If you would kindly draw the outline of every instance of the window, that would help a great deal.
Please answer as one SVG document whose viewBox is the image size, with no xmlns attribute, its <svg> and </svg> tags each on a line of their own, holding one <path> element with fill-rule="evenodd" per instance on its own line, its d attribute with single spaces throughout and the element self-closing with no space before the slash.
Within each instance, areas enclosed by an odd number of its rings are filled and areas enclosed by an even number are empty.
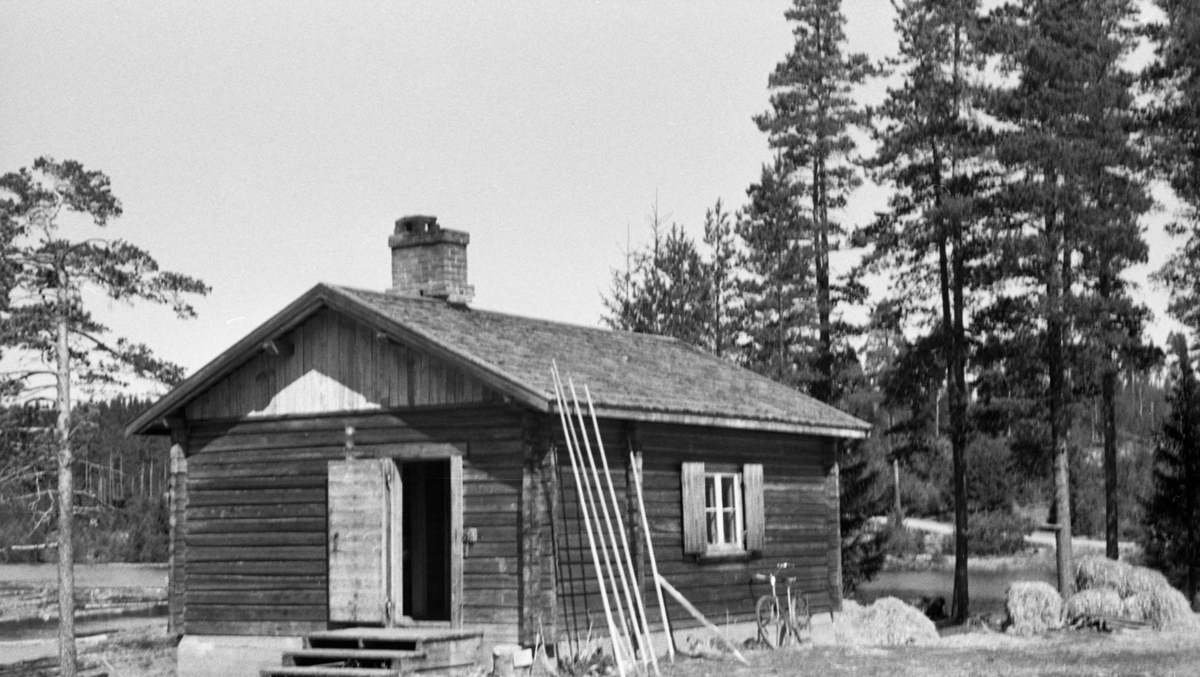
<svg viewBox="0 0 1200 677">
<path fill-rule="evenodd" d="M 747 464 L 742 466 L 724 465 L 707 467 L 702 463 L 684 463 L 682 467 L 684 553 L 705 556 L 743 555 L 762 552 L 765 539 L 762 464 Z"/>
<path fill-rule="evenodd" d="M 705 473 L 705 494 L 706 542 L 708 550 L 744 550 L 743 531 L 742 478 L 741 473 Z"/>
</svg>

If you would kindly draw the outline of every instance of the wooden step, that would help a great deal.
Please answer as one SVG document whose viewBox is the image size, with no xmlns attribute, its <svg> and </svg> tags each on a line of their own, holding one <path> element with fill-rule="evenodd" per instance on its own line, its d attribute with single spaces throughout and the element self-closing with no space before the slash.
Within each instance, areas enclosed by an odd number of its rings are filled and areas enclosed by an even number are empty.
<svg viewBox="0 0 1200 677">
<path fill-rule="evenodd" d="M 362 662 L 384 663 L 386 667 L 397 669 L 411 665 L 415 662 L 424 662 L 425 654 L 419 651 L 345 648 L 311 648 L 293 651 L 288 651 L 283 654 L 283 666 L 310 666 L 317 663 L 332 663 L 352 660 Z"/>
<path fill-rule="evenodd" d="M 341 642 L 351 641 L 372 642 L 393 642 L 398 643 L 413 642 L 440 642 L 469 639 L 482 636 L 482 630 L 439 628 L 409 627 L 382 628 L 370 627 L 355 627 L 311 633 L 307 636 L 310 642 L 318 643 L 326 641 Z"/>
<path fill-rule="evenodd" d="M 480 652 L 482 647 L 483 631 L 475 629 L 454 629 L 446 627 L 398 627 L 388 628 L 354 627 L 309 634 L 306 639 L 306 648 L 317 649 L 335 648 L 339 649 L 394 650 L 421 652 L 425 656 L 418 669 L 454 668 L 472 665 L 481 660 Z"/>
<path fill-rule="evenodd" d="M 362 668 L 327 666 L 287 666 L 275 668 L 260 669 L 260 677 L 402 677 L 402 673 L 399 669 Z"/>
</svg>

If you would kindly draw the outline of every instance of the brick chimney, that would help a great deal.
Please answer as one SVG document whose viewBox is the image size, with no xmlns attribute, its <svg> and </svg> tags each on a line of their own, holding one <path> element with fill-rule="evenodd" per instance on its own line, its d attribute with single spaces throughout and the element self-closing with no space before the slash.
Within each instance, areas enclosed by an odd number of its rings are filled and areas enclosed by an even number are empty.
<svg viewBox="0 0 1200 677">
<path fill-rule="evenodd" d="M 473 286 L 467 284 L 467 264 L 466 249 L 469 242 L 469 233 L 441 228 L 434 216 L 411 215 L 396 220 L 394 234 L 388 238 L 392 253 L 392 286 L 388 292 L 404 296 L 438 298 L 455 304 L 469 304 L 473 297 Z"/>
</svg>

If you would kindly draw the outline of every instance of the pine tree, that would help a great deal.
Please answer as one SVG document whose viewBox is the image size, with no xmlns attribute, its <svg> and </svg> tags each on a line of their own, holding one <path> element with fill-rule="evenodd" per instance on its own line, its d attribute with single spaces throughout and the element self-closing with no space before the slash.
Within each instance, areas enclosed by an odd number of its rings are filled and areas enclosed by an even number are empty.
<svg viewBox="0 0 1200 677">
<path fill-rule="evenodd" d="M 695 346 L 704 347 L 711 333 L 709 305 L 710 289 L 706 267 L 694 241 L 676 223 L 665 229 L 655 207 L 650 220 L 652 241 L 646 247 L 630 252 L 629 263 L 624 271 L 614 271 L 610 296 L 602 300 L 609 313 L 602 319 L 612 328 L 674 337 Z"/>
<path fill-rule="evenodd" d="M 1064 596 L 1072 589 L 1071 521 L 1069 442 L 1072 396 L 1078 385 L 1071 382 L 1071 336 L 1079 321 L 1081 289 L 1107 271 L 1119 270 L 1116 261 L 1135 261 L 1136 216 L 1144 210 L 1144 190 L 1132 176 L 1140 161 L 1131 149 L 1131 81 L 1120 65 L 1134 45 L 1127 27 L 1133 15 L 1132 0 L 1024 0 L 998 10 L 993 36 L 1004 74 L 1015 77 L 1016 85 L 1000 90 L 993 99 L 990 112 L 1004 127 L 997 137 L 996 154 L 1008 177 L 995 198 L 996 224 L 1006 229 L 997 236 L 997 277 L 1008 287 L 996 303 L 1013 305 L 1013 298 L 1036 294 L 1036 314 L 1042 330 L 1048 436 L 1054 466 L 1055 506 L 1058 530 L 1058 583 Z"/>
<path fill-rule="evenodd" d="M 792 185 L 790 168 L 782 157 L 776 157 L 773 165 L 763 165 L 760 180 L 746 191 L 750 201 L 741 212 L 736 231 L 742 243 L 737 265 L 746 274 L 737 282 L 742 304 L 742 329 L 748 339 L 741 347 L 740 361 L 747 367 L 776 381 L 797 387 L 805 386 L 812 378 L 806 368 L 814 336 L 809 330 L 815 319 L 812 244 L 807 220 L 796 206 L 796 188 Z"/>
<path fill-rule="evenodd" d="M 1177 373 L 1173 390 L 1169 399 L 1171 409 L 1157 436 L 1154 471 L 1154 494 L 1145 507 L 1145 527 L 1143 545 L 1148 564 L 1163 571 L 1174 585 L 1183 589 L 1189 601 L 1195 599 L 1200 583 L 1200 392 L 1185 339 L 1179 335 L 1172 335 L 1171 341 L 1176 360 Z"/>
<path fill-rule="evenodd" d="M 964 316 L 968 264 L 983 251 L 972 236 L 982 221 L 975 213 L 980 184 L 988 174 L 980 159 L 983 152 L 982 131 L 973 121 L 983 89 L 977 84 L 984 61 L 977 45 L 980 32 L 977 0 L 910 0 L 896 4 L 901 57 L 892 62 L 905 72 L 902 86 L 891 90 L 879 113 L 883 123 L 875 135 L 881 146 L 873 163 L 877 178 L 897 187 L 887 210 L 873 224 L 854 233 L 856 243 L 874 247 L 863 263 L 864 270 L 886 271 L 897 281 L 898 295 L 914 314 L 940 302 L 940 314 L 934 310 L 933 332 L 941 346 L 950 410 L 949 435 L 952 449 L 955 507 L 955 572 L 951 616 L 963 621 L 969 607 L 967 560 L 968 555 L 965 452 L 969 441 L 966 388 L 967 337 Z M 936 288 L 927 283 L 930 279 L 938 279 Z"/>
<path fill-rule="evenodd" d="M 718 357 L 727 357 L 735 344 L 739 317 L 736 274 L 737 250 L 735 228 L 732 215 L 723 208 L 722 202 L 719 198 L 712 209 L 706 210 L 704 226 L 704 243 L 711 253 L 706 266 L 706 278 L 709 283 L 708 304 L 710 315 L 707 348 Z"/>
<path fill-rule="evenodd" d="M 841 0 L 795 0 L 784 16 L 793 23 L 794 50 L 778 64 L 769 79 L 772 109 L 754 118 L 758 127 L 769 136 L 770 147 L 781 153 L 775 167 L 788 170 L 787 180 L 782 182 L 798 194 L 808 194 L 807 227 L 811 229 L 812 267 L 815 283 L 818 337 L 812 360 L 814 374 L 808 388 L 810 394 L 826 403 L 836 402 L 838 395 L 836 376 L 840 336 L 836 336 L 836 307 L 848 290 L 834 283 L 830 266 L 830 252 L 839 248 L 846 235 L 842 227 L 829 213 L 844 208 L 851 193 L 862 181 L 854 156 L 857 147 L 850 132 L 868 123 L 867 112 L 850 96 L 853 88 L 879 72 L 864 54 L 843 54 L 845 18 L 841 10 Z"/>
<path fill-rule="evenodd" d="M 146 346 L 108 337 L 109 330 L 86 309 L 81 292 L 85 284 L 118 302 L 146 301 L 170 306 L 180 318 L 195 315 L 182 294 L 205 294 L 209 288 L 194 278 L 159 270 L 157 262 L 145 251 L 125 241 L 95 238 L 73 241 L 62 235 L 63 221 L 70 215 L 103 227 L 122 213 L 121 204 L 112 193 L 109 178 L 101 172 L 87 170 L 78 162 L 38 158 L 31 167 L 0 175 L 0 235 L 5 257 L 0 276 L 4 299 L 0 304 L 0 345 L 25 355 L 38 366 L 7 373 L 5 392 L 28 400 L 39 398 L 44 391 L 55 391 L 57 477 L 58 481 L 59 633 L 60 666 L 63 677 L 73 677 L 77 666 L 74 632 L 73 520 L 75 512 L 73 386 L 123 383 L 123 375 L 131 371 L 169 384 L 179 381 L 183 372 L 178 366 L 156 359 Z"/>
<path fill-rule="evenodd" d="M 1185 241 L 1155 276 L 1170 291 L 1170 313 L 1195 332 L 1200 333 L 1200 49 L 1200 5 L 1192 0 L 1155 0 L 1166 16 L 1166 23 L 1155 27 L 1151 34 L 1156 44 L 1157 60 L 1147 72 L 1147 81 L 1156 96 L 1149 115 L 1150 132 L 1159 175 L 1167 181 L 1183 205 L 1176 220 L 1167 227 L 1169 233 Z"/>
</svg>

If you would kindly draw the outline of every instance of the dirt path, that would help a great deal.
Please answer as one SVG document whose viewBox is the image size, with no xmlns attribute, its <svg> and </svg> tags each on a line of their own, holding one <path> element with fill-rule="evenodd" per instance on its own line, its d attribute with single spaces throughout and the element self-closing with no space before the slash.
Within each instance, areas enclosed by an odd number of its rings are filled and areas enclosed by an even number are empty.
<svg viewBox="0 0 1200 677">
<path fill-rule="evenodd" d="M 904 518 L 904 525 L 907 529 L 943 535 L 952 535 L 954 528 L 952 524 L 927 519 L 915 518 Z M 1072 540 L 1073 549 L 1096 550 L 1103 551 L 1106 546 L 1105 541 L 1086 537 L 1074 536 Z M 1036 531 L 1025 538 L 1026 542 L 1032 545 L 1046 547 L 1055 545 L 1055 533 L 1046 531 Z M 1126 541 L 1121 541 L 1120 548 L 1124 551 L 1136 548 L 1136 544 Z M 886 520 L 887 518 L 877 517 L 873 520 Z"/>
</svg>

